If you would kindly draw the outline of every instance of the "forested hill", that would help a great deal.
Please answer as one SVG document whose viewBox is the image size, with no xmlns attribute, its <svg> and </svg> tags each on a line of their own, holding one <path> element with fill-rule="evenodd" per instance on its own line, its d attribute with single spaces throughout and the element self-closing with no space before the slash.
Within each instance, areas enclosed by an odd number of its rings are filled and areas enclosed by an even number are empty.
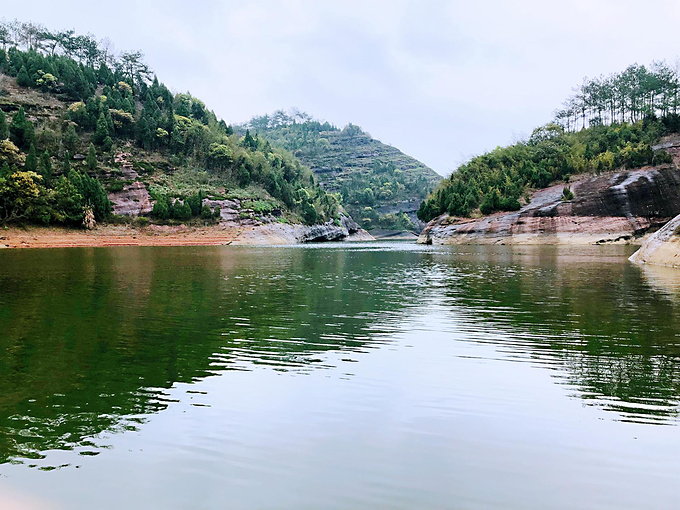
<svg viewBox="0 0 680 510">
<path fill-rule="evenodd" d="M 112 54 L 110 42 L 65 31 L 52 31 L 40 24 L 0 21 L 0 222 L 21 222 L 78 226 L 104 220 L 115 221 L 117 215 L 142 215 L 156 222 L 211 222 L 219 219 L 258 220 L 315 223 L 338 219 L 338 199 L 319 187 L 310 171 L 286 150 L 272 147 L 266 140 L 239 136 L 201 101 L 187 93 L 175 94 L 155 77 L 139 51 Z"/>
<path fill-rule="evenodd" d="M 556 113 L 554 122 L 535 129 L 528 140 L 481 155 L 462 165 L 433 192 L 421 205 L 417 215 L 424 221 L 429 221 L 445 213 L 454 216 L 486 215 L 497 211 L 510 211 L 518 209 L 527 202 L 532 190 L 546 187 L 554 182 L 565 181 L 564 198 L 569 201 L 572 194 L 568 184 L 572 175 L 588 173 L 599 173 L 623 168 L 630 169 L 652 164 L 671 163 L 672 157 L 662 150 L 655 151 L 651 148 L 665 135 L 680 132 L 680 78 L 678 71 L 661 62 L 655 62 L 649 68 L 638 64 L 630 66 L 623 72 L 586 80 Z"/>
<path fill-rule="evenodd" d="M 417 219 L 415 214 L 420 203 L 442 178 L 426 165 L 391 146 L 381 143 L 352 123 L 341 130 L 327 122 L 316 121 L 309 115 L 293 109 L 289 112 L 280 110 L 271 115 L 257 116 L 240 128 L 267 140 L 274 146 L 289 150 L 313 171 L 321 185 L 327 192 L 340 194 L 344 208 L 366 229 L 378 228 L 394 230 L 419 230 L 422 225 Z"/>
</svg>

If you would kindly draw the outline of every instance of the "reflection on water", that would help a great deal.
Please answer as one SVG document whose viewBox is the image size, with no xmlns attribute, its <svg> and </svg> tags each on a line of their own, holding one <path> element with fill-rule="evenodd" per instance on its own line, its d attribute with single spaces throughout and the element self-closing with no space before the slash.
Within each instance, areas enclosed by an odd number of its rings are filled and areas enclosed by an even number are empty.
<svg viewBox="0 0 680 510">
<path fill-rule="evenodd" d="M 247 385 L 271 384 L 269 372 L 285 377 L 314 376 L 298 384 L 319 385 L 327 377 L 337 380 L 334 391 L 361 389 L 341 413 L 357 413 L 376 404 L 366 400 L 378 387 L 395 402 L 390 412 L 398 414 L 402 395 L 430 377 L 435 388 L 448 388 L 438 401 L 418 404 L 434 422 L 468 414 L 492 415 L 502 401 L 509 408 L 550 391 L 546 384 L 566 389 L 560 398 L 603 411 L 595 418 L 621 424 L 677 425 L 680 394 L 680 300 L 680 271 L 636 267 L 627 262 L 628 248 L 474 247 L 422 247 L 404 243 L 365 244 L 275 248 L 138 248 L 8 251 L 0 254 L 0 464 L 46 469 L 80 465 L 86 457 L 105 458 L 125 434 L 143 434 L 147 422 L 159 412 L 188 404 L 188 414 L 212 405 L 204 382 L 238 380 Z M 518 377 L 547 373 L 550 379 L 519 394 L 491 385 L 499 363 L 512 363 Z M 465 398 L 465 382 L 482 380 L 481 396 Z M 205 423 L 203 434 L 218 434 L 218 423 Z M 455 389 L 451 378 L 468 374 Z M 341 439 L 346 430 L 323 431 Z M 408 390 L 393 381 L 410 381 Z M 398 355 L 400 363 L 387 361 Z"/>
<path fill-rule="evenodd" d="M 678 270 L 643 269 L 632 266 L 621 255 L 593 254 L 593 250 L 582 248 L 574 254 L 574 249 L 553 248 L 474 255 L 440 270 L 452 278 L 445 292 L 450 309 L 459 317 L 465 316 L 470 325 L 467 338 L 473 341 L 491 342 L 499 346 L 499 355 L 560 369 L 555 376 L 578 391 L 573 395 L 583 398 L 586 403 L 619 413 L 618 419 L 670 424 L 675 423 L 680 392 L 680 368 L 676 362 L 680 353 L 680 320 L 676 303 Z M 659 292 L 659 275 L 663 275 L 663 292 Z M 489 328 L 494 328 L 494 334 L 488 335 Z"/>
</svg>

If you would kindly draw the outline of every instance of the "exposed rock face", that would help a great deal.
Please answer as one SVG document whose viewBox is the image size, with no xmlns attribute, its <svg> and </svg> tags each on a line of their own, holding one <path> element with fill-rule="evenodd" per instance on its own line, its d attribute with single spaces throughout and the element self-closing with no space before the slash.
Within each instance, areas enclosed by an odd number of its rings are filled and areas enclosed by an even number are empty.
<svg viewBox="0 0 680 510">
<path fill-rule="evenodd" d="M 630 257 L 630 261 L 641 264 L 652 264 L 680 268 L 680 214 L 669 222 L 662 228 L 647 239 L 640 249 Z"/>
<path fill-rule="evenodd" d="M 115 162 L 120 165 L 124 177 L 130 184 L 124 185 L 123 190 L 119 192 L 109 193 L 108 196 L 112 205 L 113 213 L 117 215 L 130 216 L 136 216 L 148 214 L 152 211 L 153 207 L 150 195 L 147 190 L 145 185 L 139 181 L 139 175 L 134 169 L 132 164 L 129 160 L 131 153 L 122 152 L 115 155 Z"/>
<path fill-rule="evenodd" d="M 145 185 L 140 182 L 136 181 L 130 184 L 125 185 L 122 191 L 113 193 L 109 193 L 109 199 L 112 203 L 113 213 L 118 215 L 133 216 L 137 216 L 147 214 L 151 212 L 153 208 L 150 196 Z"/>
<path fill-rule="evenodd" d="M 216 200 L 204 199 L 203 204 L 208 206 L 212 209 L 219 206 L 221 221 L 234 221 L 238 219 L 239 211 L 241 208 L 241 204 L 239 200 Z"/>
<path fill-rule="evenodd" d="M 569 184 L 575 199 L 565 202 L 561 200 L 564 183 L 535 192 L 529 204 L 516 212 L 498 213 L 478 219 L 455 218 L 444 215 L 430 222 L 421 234 L 418 242 L 425 244 L 533 244 L 633 242 L 649 230 L 660 227 L 680 212 L 680 171 L 673 165 L 661 167 L 649 167 L 637 170 L 613 172 L 597 176 L 583 176 L 578 180 Z"/>
<path fill-rule="evenodd" d="M 362 230 L 360 226 L 349 216 L 344 214 L 341 214 L 340 222 L 342 227 L 347 230 L 350 235 L 358 232 Z"/>
<path fill-rule="evenodd" d="M 313 242 L 320 242 L 339 241 L 343 240 L 349 236 L 349 232 L 345 228 L 338 226 L 331 222 L 328 222 L 322 225 L 316 225 L 309 227 L 308 231 L 304 233 L 300 240 L 302 243 Z"/>
<path fill-rule="evenodd" d="M 344 229 L 333 224 L 318 225 L 312 226 L 286 224 L 276 222 L 263 225 L 242 227 L 236 239 L 229 244 L 241 245 L 284 244 L 291 244 L 336 241 L 360 241 L 375 240 L 372 236 L 362 229 L 350 234 Z"/>
<path fill-rule="evenodd" d="M 340 226 L 332 222 L 328 222 L 322 225 L 315 225 L 306 228 L 299 241 L 304 243 L 311 242 L 318 242 L 341 241 L 345 240 L 352 241 L 374 240 L 373 236 L 363 229 L 350 217 L 341 213 Z"/>
<path fill-rule="evenodd" d="M 372 241 L 376 239 L 367 231 L 360 227 L 358 223 L 349 216 L 345 214 L 341 213 L 341 217 L 340 222 L 342 227 L 347 230 L 349 235 L 343 240 L 350 241 Z"/>
</svg>

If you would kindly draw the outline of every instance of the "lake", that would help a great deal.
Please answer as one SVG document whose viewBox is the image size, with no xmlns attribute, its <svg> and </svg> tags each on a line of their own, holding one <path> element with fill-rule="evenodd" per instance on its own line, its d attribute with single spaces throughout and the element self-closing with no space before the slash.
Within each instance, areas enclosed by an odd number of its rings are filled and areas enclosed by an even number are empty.
<svg viewBox="0 0 680 510">
<path fill-rule="evenodd" d="M 5 250 L 0 253 L 0 507 L 38 509 L 190 508 L 295 509 L 679 508 L 680 504 L 680 271 L 631 265 L 629 247 L 442 247 L 380 242 L 279 247 L 202 247 Z"/>
</svg>

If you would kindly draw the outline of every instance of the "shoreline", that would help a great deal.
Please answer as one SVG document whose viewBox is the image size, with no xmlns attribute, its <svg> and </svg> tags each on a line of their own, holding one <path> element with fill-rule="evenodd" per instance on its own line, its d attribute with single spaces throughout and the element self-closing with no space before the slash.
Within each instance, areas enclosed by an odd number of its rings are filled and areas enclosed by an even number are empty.
<svg viewBox="0 0 680 510">
<path fill-rule="evenodd" d="M 233 223 L 223 223 L 218 225 L 202 226 L 177 226 L 151 225 L 143 227 L 135 227 L 127 225 L 100 225 L 92 230 L 86 230 L 57 227 L 42 227 L 36 226 L 0 228 L 0 249 L 95 247 L 140 246 L 208 246 L 231 245 L 273 245 L 300 244 L 309 228 L 303 225 L 296 225 L 273 223 L 256 226 Z M 373 240 L 372 236 L 360 232 L 347 237 L 345 241 L 360 241 Z"/>
<path fill-rule="evenodd" d="M 531 234 L 527 233 L 504 235 L 482 234 L 461 234 L 449 237 L 422 236 L 418 237 L 418 244 L 448 246 L 458 245 L 479 246 L 497 245 L 520 246 L 594 246 L 617 245 L 642 246 L 651 233 L 640 237 L 634 237 L 630 232 L 612 233 L 591 233 L 587 232 L 577 233 L 568 233 L 562 232 L 549 234 L 545 233 Z"/>
<path fill-rule="evenodd" d="M 155 246 L 256 246 L 304 244 L 305 235 L 309 230 L 308 226 L 274 223 L 254 226 L 229 222 L 211 226 L 163 225 L 150 225 L 142 227 L 127 225 L 100 225 L 92 230 L 87 230 L 59 227 L 44 227 L 36 226 L 0 228 L 0 249 L 92 247 Z M 611 233 L 607 235 L 589 233 L 561 232 L 555 233 L 500 235 L 487 234 L 457 235 L 449 237 L 429 236 L 414 237 L 385 236 L 376 240 L 417 240 L 419 244 L 452 245 L 504 245 L 527 246 L 532 245 L 561 246 L 610 245 L 642 245 L 651 234 L 636 238 L 620 233 Z M 346 238 L 340 242 L 372 241 L 377 239 L 363 230 Z"/>
</svg>

